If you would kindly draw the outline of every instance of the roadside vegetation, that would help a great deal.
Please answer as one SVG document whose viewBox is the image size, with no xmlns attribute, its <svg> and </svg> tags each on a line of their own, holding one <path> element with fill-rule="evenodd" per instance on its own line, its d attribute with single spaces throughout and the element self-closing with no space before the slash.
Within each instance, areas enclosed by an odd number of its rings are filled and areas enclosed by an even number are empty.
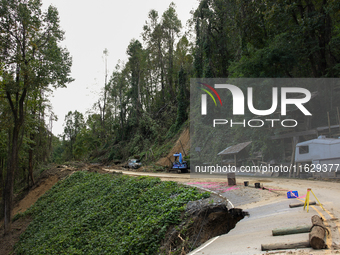
<svg viewBox="0 0 340 255">
<path fill-rule="evenodd" d="M 167 181 L 163 182 L 157 178 L 143 177 L 138 178 L 118 175 L 81 172 L 76 172 L 69 177 L 59 182 L 43 196 L 26 212 L 19 217 L 31 216 L 33 220 L 22 236 L 16 247 L 16 254 L 148 254 L 156 254 L 164 237 L 170 226 L 175 226 L 180 222 L 182 213 L 184 213 L 186 203 L 210 196 L 208 193 L 201 193 L 195 188 L 191 188 Z"/>
</svg>

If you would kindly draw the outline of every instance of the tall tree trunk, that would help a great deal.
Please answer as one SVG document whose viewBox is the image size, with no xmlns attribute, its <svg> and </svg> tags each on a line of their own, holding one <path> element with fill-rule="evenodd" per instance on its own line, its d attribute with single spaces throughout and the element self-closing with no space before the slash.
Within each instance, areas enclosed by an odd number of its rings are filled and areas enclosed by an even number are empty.
<svg viewBox="0 0 340 255">
<path fill-rule="evenodd" d="M 124 127 L 124 122 L 123 117 L 124 115 L 122 102 L 123 98 L 122 93 L 122 87 L 120 87 L 119 92 L 119 100 L 120 114 L 119 112 L 120 122 L 121 138 L 122 141 L 124 138 L 124 131 L 123 133 Z"/>
<path fill-rule="evenodd" d="M 7 168 L 7 172 L 5 186 L 3 194 L 4 202 L 4 226 L 5 234 L 8 234 L 11 230 L 11 215 L 12 209 L 13 193 L 14 181 L 15 169 L 17 168 L 18 156 L 18 139 L 19 137 L 20 123 L 15 122 L 14 127 L 11 135 L 12 145 L 9 151 Z"/>
<path fill-rule="evenodd" d="M 3 185 L 2 187 L 3 182 L 3 178 L 2 180 L 3 176 L 3 158 L 0 158 L 0 187 L 2 191 Z"/>
<path fill-rule="evenodd" d="M 169 67 L 168 72 L 168 84 L 170 96 L 171 100 L 174 100 L 175 96 L 173 88 L 173 38 L 171 38 L 174 36 L 170 36 L 172 37 L 169 39 L 169 53 L 168 51 L 169 56 L 168 63 Z"/>
<path fill-rule="evenodd" d="M 1 198 L 1 202 L 3 205 L 4 199 L 3 201 L 4 189 L 4 160 L 5 162 L 4 158 L 0 158 L 0 184 L 1 196 L 2 194 Z M 3 210 L 0 214 L 1 219 L 4 215 L 2 214 L 4 213 Z"/>
<path fill-rule="evenodd" d="M 137 103 L 136 107 L 137 113 L 137 125 L 139 125 L 139 121 L 141 110 L 142 106 L 141 108 L 141 84 L 140 86 L 141 74 L 142 72 L 139 67 L 138 73 L 137 88 Z"/>
<path fill-rule="evenodd" d="M 11 95 L 10 91 L 6 91 L 6 96 L 11 108 L 12 113 L 13 117 L 13 128 L 12 132 L 9 132 L 9 146 L 7 162 L 7 172 L 5 185 L 3 194 L 4 208 L 3 206 L 4 214 L 4 234 L 6 235 L 10 233 L 11 229 L 11 216 L 13 196 L 13 192 L 15 171 L 17 168 L 18 161 L 19 143 L 19 136 L 20 130 L 24 120 L 24 103 L 27 93 L 27 87 L 25 86 L 21 95 L 18 92 L 14 94 L 16 99 L 14 103 Z M 19 83 L 19 68 L 17 68 L 17 73 L 16 82 Z M 28 78 L 26 73 L 24 76 L 24 84 L 28 84 L 27 83 Z"/>
<path fill-rule="evenodd" d="M 29 184 L 29 180 L 30 178 L 33 186 L 35 182 L 34 183 L 33 170 L 33 150 L 34 152 L 33 145 L 34 147 L 33 143 L 30 147 L 32 147 L 29 150 L 29 174 L 28 183 Z M 30 134 L 30 139 L 33 141 L 35 137 L 34 134 Z M 29 186 L 28 184 L 28 188 L 29 188 Z"/>
<path fill-rule="evenodd" d="M 162 96 L 162 100 L 165 100 L 165 93 L 164 89 L 165 91 L 164 73 L 164 69 L 162 53 L 161 45 L 161 41 L 159 39 L 158 44 L 158 55 L 160 67 L 161 75 L 161 84 Z"/>
</svg>

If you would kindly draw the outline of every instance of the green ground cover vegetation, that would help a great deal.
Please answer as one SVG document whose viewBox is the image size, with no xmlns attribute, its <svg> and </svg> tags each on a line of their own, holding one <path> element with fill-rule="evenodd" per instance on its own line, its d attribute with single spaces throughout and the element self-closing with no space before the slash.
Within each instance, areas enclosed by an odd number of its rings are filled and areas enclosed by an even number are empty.
<svg viewBox="0 0 340 255">
<path fill-rule="evenodd" d="M 24 215 L 31 215 L 33 219 L 17 245 L 16 254 L 153 254 L 157 253 L 162 239 L 170 226 L 178 224 L 187 202 L 209 197 L 209 193 L 201 193 L 195 188 L 191 188 L 168 181 L 161 182 L 159 178 L 147 177 L 134 177 L 82 172 L 78 172 L 59 182 L 33 205 Z"/>
</svg>

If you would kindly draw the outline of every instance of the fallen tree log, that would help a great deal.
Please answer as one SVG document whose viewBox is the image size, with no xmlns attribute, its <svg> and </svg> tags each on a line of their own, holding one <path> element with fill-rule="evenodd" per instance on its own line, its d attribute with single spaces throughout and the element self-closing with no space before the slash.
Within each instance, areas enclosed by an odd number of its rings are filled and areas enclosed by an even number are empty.
<svg viewBox="0 0 340 255">
<path fill-rule="evenodd" d="M 300 203 L 298 203 L 290 204 L 289 207 L 292 208 L 296 207 L 300 207 L 304 206 L 304 202 Z M 316 205 L 316 202 L 315 201 L 311 201 L 310 200 L 309 205 Z"/>
<path fill-rule="evenodd" d="M 262 251 L 277 250 L 293 249 L 302 248 L 306 248 L 310 247 L 310 245 L 309 241 L 300 241 L 302 242 L 286 243 L 279 243 L 265 244 L 261 244 L 261 249 Z"/>
<path fill-rule="evenodd" d="M 327 248 L 327 245 L 325 243 L 326 230 L 328 233 L 329 231 L 323 222 L 323 219 L 317 215 L 313 215 L 311 219 L 313 225 L 310 232 L 309 237 L 310 244 L 313 249 L 322 249 Z"/>
<path fill-rule="evenodd" d="M 272 234 L 273 236 L 284 235 L 294 234 L 303 233 L 307 233 L 311 231 L 312 225 L 310 224 L 308 225 L 303 225 L 291 227 L 285 228 L 280 228 L 274 229 L 272 230 Z"/>
</svg>

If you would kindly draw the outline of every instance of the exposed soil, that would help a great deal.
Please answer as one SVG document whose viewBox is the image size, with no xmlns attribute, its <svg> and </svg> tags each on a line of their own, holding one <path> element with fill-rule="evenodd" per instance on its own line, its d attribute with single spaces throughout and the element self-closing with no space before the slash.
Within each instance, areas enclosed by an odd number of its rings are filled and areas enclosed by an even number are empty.
<svg viewBox="0 0 340 255">
<path fill-rule="evenodd" d="M 24 218 L 20 218 L 12 223 L 12 228 L 11 233 L 5 236 L 3 234 L 3 228 L 1 228 L 0 233 L 0 255 L 3 255 L 12 254 L 14 245 L 19 241 L 19 239 L 20 235 L 24 232 L 31 221 L 32 219 L 29 217 L 22 217 Z"/>
<path fill-rule="evenodd" d="M 35 185 L 28 191 L 23 191 L 19 194 L 17 194 L 15 201 L 17 201 L 20 197 L 24 197 L 15 204 L 12 212 L 14 217 L 18 213 L 23 213 L 32 205 L 47 191 L 60 179 L 68 175 L 74 171 L 74 169 L 64 166 L 56 166 L 44 171 L 41 175 L 39 179 L 37 179 Z M 22 217 L 12 223 L 12 232 L 4 237 L 3 221 L 0 221 L 1 228 L 0 229 L 0 255 L 4 255 L 11 254 L 13 250 L 14 244 L 18 241 L 20 236 L 26 229 L 32 219 L 29 217 Z"/>
<path fill-rule="evenodd" d="M 38 199 L 41 196 L 53 186 L 59 179 L 57 175 L 51 175 L 51 176 L 44 178 L 38 180 L 38 181 L 25 197 L 14 206 L 13 212 L 13 216 L 18 213 L 22 213 L 26 211 L 29 207 L 35 203 Z M 22 217 L 12 223 L 12 230 L 10 234 L 4 236 L 4 230 L 1 226 L 0 233 L 0 255 L 6 255 L 11 253 L 15 244 L 19 239 L 20 235 L 25 231 L 32 219 L 29 217 Z M 1 225 L 4 223 L 1 221 Z"/>
<path fill-rule="evenodd" d="M 22 213 L 25 211 L 38 200 L 39 197 L 41 196 L 53 186 L 59 179 L 57 175 L 53 175 L 49 177 L 42 181 L 33 189 L 16 205 L 13 210 L 13 215 L 15 215 L 18 213 Z"/>
<path fill-rule="evenodd" d="M 180 136 L 170 151 L 167 156 L 160 159 L 155 163 L 158 165 L 165 166 L 169 166 L 171 165 L 169 159 L 168 159 L 169 157 L 172 161 L 174 159 L 173 154 L 177 152 L 181 152 L 185 157 L 185 153 L 189 153 L 188 152 L 190 148 L 190 135 L 189 128 L 186 128 L 181 134 Z M 183 148 L 185 151 L 185 152 L 183 152 Z"/>
<path fill-rule="evenodd" d="M 213 196 L 207 199 L 197 201 L 189 202 L 185 212 L 182 216 L 182 223 L 177 227 L 170 227 L 165 237 L 160 250 L 162 254 L 186 254 L 188 253 L 213 237 L 228 233 L 232 229 L 234 228 L 237 222 L 244 218 L 247 213 L 235 208 L 228 210 L 226 201 L 217 200 L 222 198 L 213 195 Z M 214 199 L 218 201 L 217 203 L 213 203 Z"/>
</svg>

